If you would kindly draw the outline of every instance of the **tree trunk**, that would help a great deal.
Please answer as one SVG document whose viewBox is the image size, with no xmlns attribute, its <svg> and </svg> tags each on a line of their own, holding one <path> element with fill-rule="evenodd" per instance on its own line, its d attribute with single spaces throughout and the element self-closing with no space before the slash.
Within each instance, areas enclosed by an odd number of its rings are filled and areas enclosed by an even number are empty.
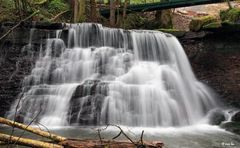
<svg viewBox="0 0 240 148">
<path fill-rule="evenodd" d="M 155 16 L 156 22 L 158 22 L 160 28 L 168 28 L 168 29 L 172 28 L 172 13 L 171 9 L 166 9 L 168 10 L 159 10 L 157 11 Z"/>
<path fill-rule="evenodd" d="M 115 25 L 115 15 L 116 5 L 115 0 L 110 0 L 110 19 L 109 17 L 110 22 L 110 26 L 114 27 Z"/>
<path fill-rule="evenodd" d="M 94 0 L 90 0 L 90 9 L 91 13 L 90 11 L 91 15 L 91 21 L 93 22 L 97 22 L 97 14 L 96 5 L 96 1 Z"/>
<path fill-rule="evenodd" d="M 56 144 L 44 142 L 36 140 L 34 140 L 26 138 L 22 138 L 8 135 L 4 134 L 1 134 L 0 132 L 0 141 L 2 141 L 6 143 L 12 144 L 16 144 L 20 145 L 33 147 L 38 148 L 63 148 L 63 146 Z"/>
<path fill-rule="evenodd" d="M 166 9 L 168 10 L 160 10 L 156 11 L 155 19 L 157 23 L 158 22 L 160 28 L 172 28 L 172 13 L 171 9 Z M 167 2 L 170 0 L 161 0 L 161 2 Z"/>
<path fill-rule="evenodd" d="M 117 27 L 120 23 L 121 16 L 120 13 L 120 8 L 119 10 L 121 3 L 121 1 L 120 0 L 116 0 L 117 16 L 116 21 L 117 22 L 115 23 Z"/>
<path fill-rule="evenodd" d="M 125 0 L 124 4 L 123 13 L 123 19 L 127 18 L 126 17 L 127 11 L 127 7 L 129 3 L 129 0 Z"/>
<path fill-rule="evenodd" d="M 3 124 L 8 125 L 14 127 L 18 127 L 16 128 L 22 129 L 35 134 L 51 139 L 58 142 L 66 140 L 66 138 L 64 137 L 59 136 L 48 132 L 46 132 L 36 128 L 33 128 L 29 126 L 16 122 L 0 117 L 0 123 Z"/>
<path fill-rule="evenodd" d="M 86 18 L 85 14 L 85 10 L 86 2 L 85 0 L 78 0 L 78 22 L 84 22 Z"/>
<path fill-rule="evenodd" d="M 72 5 L 73 3 L 73 21 L 75 24 L 78 20 L 78 0 L 73 0 Z"/>
<path fill-rule="evenodd" d="M 228 5 L 229 9 L 232 9 L 233 8 L 231 4 L 230 0 L 226 0 Z"/>
</svg>

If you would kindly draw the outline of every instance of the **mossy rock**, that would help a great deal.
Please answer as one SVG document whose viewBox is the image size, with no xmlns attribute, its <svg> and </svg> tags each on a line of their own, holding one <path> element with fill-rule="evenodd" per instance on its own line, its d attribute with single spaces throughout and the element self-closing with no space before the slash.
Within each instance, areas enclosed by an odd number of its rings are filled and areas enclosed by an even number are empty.
<svg viewBox="0 0 240 148">
<path fill-rule="evenodd" d="M 193 18 L 190 23 L 189 25 L 189 29 L 192 31 L 200 31 L 203 27 L 204 26 L 205 26 L 212 23 L 217 22 L 217 19 L 215 17 L 211 16 L 205 16 L 203 17 Z"/>
<path fill-rule="evenodd" d="M 208 24 L 203 26 L 202 29 L 205 30 L 211 30 L 221 28 L 222 26 L 221 22 L 212 22 L 214 23 L 210 23 Z"/>
<path fill-rule="evenodd" d="M 183 37 L 185 35 L 186 31 L 183 31 L 175 29 L 170 29 L 160 28 L 162 29 L 157 29 L 157 31 L 166 32 L 164 33 L 169 33 L 177 37 Z"/>
<path fill-rule="evenodd" d="M 220 17 L 223 22 L 226 21 L 240 24 L 240 8 L 231 8 L 233 9 L 224 10 L 220 11 Z"/>
</svg>

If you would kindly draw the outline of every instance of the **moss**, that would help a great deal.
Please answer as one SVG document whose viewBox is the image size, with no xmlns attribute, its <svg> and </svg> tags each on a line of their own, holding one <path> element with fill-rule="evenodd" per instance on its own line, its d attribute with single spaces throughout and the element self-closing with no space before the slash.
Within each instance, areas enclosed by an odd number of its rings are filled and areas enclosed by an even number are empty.
<svg viewBox="0 0 240 148">
<path fill-rule="evenodd" d="M 217 22 L 217 19 L 211 16 L 205 16 L 203 17 L 193 18 L 190 23 L 189 25 L 189 29 L 192 31 L 198 31 L 202 29 L 203 27 L 204 26 L 205 26 L 212 23 Z"/>
<path fill-rule="evenodd" d="M 186 32 L 184 31 L 179 30 L 175 29 L 156 29 L 159 31 L 166 32 L 164 33 L 169 33 L 177 37 L 181 37 L 185 35 Z"/>
<path fill-rule="evenodd" d="M 215 29 L 220 28 L 222 26 L 221 23 L 222 22 L 212 22 L 214 23 L 210 23 L 206 25 L 205 24 L 202 28 L 204 29 L 202 30 Z"/>
<path fill-rule="evenodd" d="M 174 29 L 169 29 L 161 28 L 156 30 L 159 30 L 157 31 L 168 32 L 178 32 L 180 30 Z"/>
<path fill-rule="evenodd" d="M 224 10 L 220 11 L 220 17 L 223 22 L 226 21 L 232 22 L 235 23 L 240 23 L 240 9 L 238 8 L 231 8 L 233 9 Z"/>
<path fill-rule="evenodd" d="M 69 10 L 69 5 L 62 0 L 51 0 L 48 5 L 48 12 L 55 14 L 61 12 L 66 11 L 64 10 Z"/>
</svg>

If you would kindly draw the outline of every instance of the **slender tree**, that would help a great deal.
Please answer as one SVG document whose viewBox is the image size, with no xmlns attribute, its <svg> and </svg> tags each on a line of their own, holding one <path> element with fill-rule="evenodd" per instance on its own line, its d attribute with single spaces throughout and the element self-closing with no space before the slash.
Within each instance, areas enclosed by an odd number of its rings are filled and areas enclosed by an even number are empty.
<svg viewBox="0 0 240 148">
<path fill-rule="evenodd" d="M 91 13 L 90 11 L 91 19 L 92 22 L 97 22 L 97 14 L 96 5 L 96 1 L 94 0 L 90 0 L 90 7 Z"/>
<path fill-rule="evenodd" d="M 226 0 L 228 5 L 229 9 L 232 9 L 232 6 L 230 0 Z"/>
<path fill-rule="evenodd" d="M 126 0 L 124 1 L 123 14 L 123 19 L 127 18 L 126 17 L 127 11 L 127 7 L 130 2 L 130 0 Z"/>
<path fill-rule="evenodd" d="M 86 3 L 85 2 L 87 1 L 83 0 L 74 0 L 72 1 L 73 15 L 73 21 L 74 23 L 81 22 L 85 21 L 86 16 L 85 15 L 85 5 Z"/>
<path fill-rule="evenodd" d="M 115 26 L 116 18 L 115 19 L 116 5 L 116 1 L 114 0 L 109 0 L 110 2 L 109 1 L 110 5 L 110 19 L 109 17 L 110 22 L 110 26 Z"/>
</svg>

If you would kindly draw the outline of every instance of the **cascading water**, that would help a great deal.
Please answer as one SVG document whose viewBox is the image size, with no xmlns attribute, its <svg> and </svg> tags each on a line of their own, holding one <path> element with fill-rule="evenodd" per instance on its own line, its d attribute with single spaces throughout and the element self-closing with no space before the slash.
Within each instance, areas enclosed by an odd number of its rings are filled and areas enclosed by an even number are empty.
<svg viewBox="0 0 240 148">
<path fill-rule="evenodd" d="M 60 31 L 58 31 L 56 38 L 47 39 L 45 49 L 40 55 L 30 75 L 25 78 L 23 86 L 22 96 L 18 105 L 18 99 L 7 114 L 8 118 L 14 118 L 16 106 L 18 106 L 16 115 L 23 123 L 33 119 L 38 114 L 37 120 L 46 125 L 102 125 L 109 123 L 131 126 L 145 126 L 149 127 L 164 126 L 180 126 L 198 123 L 206 116 L 208 112 L 218 106 L 209 89 L 195 78 L 183 49 L 177 39 L 172 35 L 154 31 L 127 31 L 120 29 L 113 29 L 102 27 L 101 25 L 84 23 L 80 24 L 69 25 L 68 41 L 64 42 L 60 37 Z"/>
</svg>

